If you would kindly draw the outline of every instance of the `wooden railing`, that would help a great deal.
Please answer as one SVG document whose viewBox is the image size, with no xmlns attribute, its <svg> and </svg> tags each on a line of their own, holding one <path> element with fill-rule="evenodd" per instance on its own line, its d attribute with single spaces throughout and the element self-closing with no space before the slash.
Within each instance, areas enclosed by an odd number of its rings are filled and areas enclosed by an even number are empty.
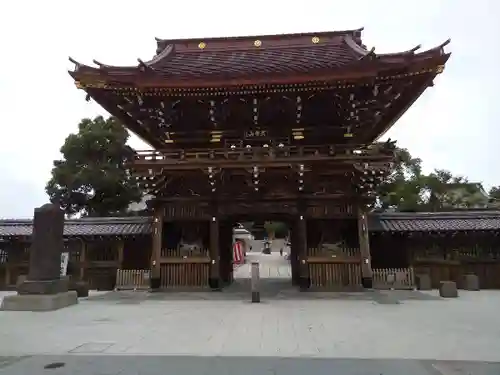
<svg viewBox="0 0 500 375">
<path fill-rule="evenodd" d="M 150 270 L 128 270 L 118 269 L 116 275 L 116 279 L 115 290 L 145 290 L 149 288 L 150 284 Z"/>
<path fill-rule="evenodd" d="M 322 288 L 336 290 L 356 290 L 361 288 L 361 265 L 359 261 L 358 263 L 310 263 L 308 264 L 311 283 L 311 287 Z"/>
<path fill-rule="evenodd" d="M 160 267 L 161 287 L 164 288 L 201 288 L 208 287 L 209 275 L 209 262 L 196 263 L 192 262 L 173 262 L 171 263 L 162 263 Z"/>
<path fill-rule="evenodd" d="M 208 286 L 209 275 L 210 259 L 207 249 L 195 250 L 187 250 L 176 248 L 172 249 L 161 249 L 160 267 L 161 287 L 164 288 L 203 288 Z"/>
<path fill-rule="evenodd" d="M 298 161 L 313 160 L 313 161 L 328 160 L 338 160 L 338 161 L 355 159 L 364 160 L 377 160 L 384 161 L 392 159 L 392 151 L 385 151 L 381 152 L 379 148 L 371 149 L 361 145 L 337 145 L 332 148 L 329 146 L 293 146 L 245 147 L 223 148 L 206 149 L 202 148 L 185 150 L 181 149 L 175 150 L 144 150 L 136 151 L 134 165 L 169 164 L 178 164 L 184 161 L 206 163 L 209 165 L 219 161 L 255 161 L 260 159 L 277 161 L 281 160 L 289 162 L 294 159 Z"/>
<path fill-rule="evenodd" d="M 372 269 L 373 275 L 373 287 L 377 289 L 394 289 L 411 290 L 415 288 L 415 280 L 413 268 L 398 268 L 376 269 Z"/>
<path fill-rule="evenodd" d="M 332 290 L 358 290 L 361 286 L 361 261 L 360 250 L 357 248 L 340 247 L 335 249 L 315 248 L 309 248 L 307 261 L 309 270 L 309 275 L 311 282 L 311 287 Z"/>
</svg>

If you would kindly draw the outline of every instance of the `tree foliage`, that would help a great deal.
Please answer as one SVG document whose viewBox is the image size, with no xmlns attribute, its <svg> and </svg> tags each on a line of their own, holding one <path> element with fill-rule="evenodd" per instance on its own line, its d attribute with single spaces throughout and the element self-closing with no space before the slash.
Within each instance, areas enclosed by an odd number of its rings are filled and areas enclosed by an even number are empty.
<svg viewBox="0 0 500 375">
<path fill-rule="evenodd" d="M 500 186 L 493 186 L 489 191 L 489 202 L 491 206 L 496 208 L 500 208 Z"/>
<path fill-rule="evenodd" d="M 397 148 L 395 166 L 392 172 L 384 182 L 377 188 L 374 207 L 380 210 L 409 211 L 441 211 L 460 208 L 473 208 L 486 207 L 488 203 L 488 198 L 480 183 L 472 183 L 462 176 L 454 176 L 450 171 L 438 169 L 429 174 L 422 173 L 421 159 L 412 157 L 407 149 Z"/>
<path fill-rule="evenodd" d="M 124 214 L 130 203 L 139 201 L 142 195 L 138 185 L 131 178 L 124 165 L 133 155 L 133 150 L 126 145 L 129 135 L 125 128 L 113 117 L 106 119 L 100 116 L 93 119 L 83 119 L 78 126 L 78 132 L 68 136 L 60 150 L 63 159 L 54 161 L 51 177 L 46 186 L 46 191 L 51 201 L 60 205 L 67 215 L 73 215 L 79 213 L 85 216 L 107 216 Z"/>
<path fill-rule="evenodd" d="M 285 222 L 271 221 L 267 221 L 264 223 L 264 227 L 266 231 L 267 235 L 269 239 L 281 238 L 285 238 L 288 234 L 288 227 Z"/>
</svg>

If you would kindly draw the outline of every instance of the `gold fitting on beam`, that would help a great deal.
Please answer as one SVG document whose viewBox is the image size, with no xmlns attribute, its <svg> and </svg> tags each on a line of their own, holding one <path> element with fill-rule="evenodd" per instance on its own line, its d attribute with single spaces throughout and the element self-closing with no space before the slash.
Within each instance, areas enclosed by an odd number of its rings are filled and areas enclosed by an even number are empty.
<svg viewBox="0 0 500 375">
<path fill-rule="evenodd" d="M 438 74 L 442 73 L 444 69 L 444 65 L 439 65 L 436 69 L 435 71 L 437 75 Z"/>
</svg>

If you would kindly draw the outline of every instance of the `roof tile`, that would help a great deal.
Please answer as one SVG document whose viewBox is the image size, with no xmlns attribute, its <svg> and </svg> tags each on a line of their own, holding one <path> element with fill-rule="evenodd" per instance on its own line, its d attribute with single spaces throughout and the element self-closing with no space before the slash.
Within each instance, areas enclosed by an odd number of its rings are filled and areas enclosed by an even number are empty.
<svg viewBox="0 0 500 375">
<path fill-rule="evenodd" d="M 461 231 L 484 230 L 500 230 L 500 211 L 459 211 L 456 212 L 418 213 L 384 213 L 371 215 L 369 226 L 371 231 L 389 231 L 393 232 L 428 231 Z"/>
<path fill-rule="evenodd" d="M 151 233 L 151 219 L 147 217 L 110 217 L 106 218 L 89 218 L 66 220 L 64 230 L 64 236 L 125 236 L 145 234 Z M 31 236 L 32 232 L 32 220 L 2 220 L 0 223 L 0 237 L 4 237 Z"/>
</svg>

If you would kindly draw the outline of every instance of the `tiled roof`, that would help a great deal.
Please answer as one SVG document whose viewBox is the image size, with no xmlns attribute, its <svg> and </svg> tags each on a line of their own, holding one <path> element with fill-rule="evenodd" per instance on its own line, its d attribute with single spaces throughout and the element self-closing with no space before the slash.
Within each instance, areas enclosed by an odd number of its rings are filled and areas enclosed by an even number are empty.
<svg viewBox="0 0 500 375">
<path fill-rule="evenodd" d="M 64 235 L 68 237 L 73 236 L 125 236 L 146 234 L 151 233 L 151 219 L 148 217 L 110 217 L 106 218 L 87 218 L 67 220 L 65 221 Z M 32 220 L 0 220 L 0 238 L 16 237 L 21 236 L 31 236 L 32 232 Z"/>
<path fill-rule="evenodd" d="M 77 70 L 69 73 L 79 81 L 81 73 L 95 76 L 99 71 L 119 81 L 125 74 L 136 74 L 139 69 L 153 71 L 156 76 L 178 81 L 214 76 L 226 79 L 252 75 L 275 75 L 300 74 L 326 71 L 352 65 L 358 68 L 370 59 L 363 59 L 368 56 L 375 56 L 372 50 L 367 50 L 361 39 L 362 29 L 354 30 L 295 34 L 268 35 L 222 38 L 166 39 L 157 39 L 157 53 L 150 62 L 139 60 L 139 65 L 126 67 L 114 66 L 94 61 L 98 68 L 76 63 Z M 410 61 L 421 61 L 436 57 L 447 59 L 442 49 L 449 41 L 428 51 L 420 52 L 418 47 L 403 52 L 377 55 L 375 60 L 393 67 L 398 64 L 406 64 Z"/>
<path fill-rule="evenodd" d="M 372 214 L 369 219 L 369 229 L 376 232 L 383 231 L 405 232 L 428 231 L 461 231 L 500 230 L 500 211 L 457 211 L 458 212 L 414 213 L 388 213 Z"/>
<path fill-rule="evenodd" d="M 500 230 L 500 211 L 459 211 L 457 212 L 423 213 L 374 213 L 369 216 L 369 231 L 374 232 L 393 231 L 391 232 L 443 231 Z M 89 218 L 66 220 L 64 232 L 65 237 L 80 236 L 125 236 L 150 234 L 152 230 L 151 217 L 109 217 L 107 218 Z M 0 220 L 0 240 L 13 237 L 32 236 L 32 220 Z"/>
</svg>

